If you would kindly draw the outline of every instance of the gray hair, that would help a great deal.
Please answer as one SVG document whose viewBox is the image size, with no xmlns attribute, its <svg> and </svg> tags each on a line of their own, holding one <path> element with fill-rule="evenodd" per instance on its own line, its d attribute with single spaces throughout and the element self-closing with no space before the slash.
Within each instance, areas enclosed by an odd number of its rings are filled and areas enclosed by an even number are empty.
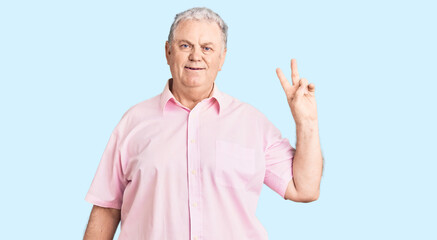
<svg viewBox="0 0 437 240">
<path fill-rule="evenodd" d="M 227 46 L 227 35 L 228 27 L 221 17 L 216 13 L 210 9 L 204 7 L 200 8 L 199 7 L 195 8 L 192 8 L 180 13 L 176 15 L 173 24 L 171 25 L 170 32 L 168 37 L 168 41 L 171 45 L 171 43 L 174 37 L 174 32 L 180 22 L 187 20 L 204 20 L 217 23 L 221 30 L 222 31 L 223 43 L 224 48 L 228 47 Z"/>
</svg>

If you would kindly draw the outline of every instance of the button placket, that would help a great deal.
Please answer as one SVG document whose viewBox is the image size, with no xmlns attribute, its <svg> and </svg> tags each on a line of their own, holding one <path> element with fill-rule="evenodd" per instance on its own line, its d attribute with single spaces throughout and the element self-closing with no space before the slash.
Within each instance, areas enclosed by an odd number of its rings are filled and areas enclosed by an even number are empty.
<svg viewBox="0 0 437 240">
<path fill-rule="evenodd" d="M 202 227 L 202 214 L 200 206 L 201 194 L 201 181 L 200 176 L 201 175 L 197 174 L 200 167 L 200 163 L 198 139 L 198 135 L 199 121 L 198 119 L 199 115 L 197 112 L 199 109 L 198 104 L 190 113 L 188 117 L 188 132 L 187 136 L 188 144 L 187 149 L 188 163 L 189 175 L 188 173 L 189 189 L 189 199 L 190 221 L 191 234 L 193 237 L 193 239 L 200 239 L 199 236 L 201 235 Z"/>
</svg>

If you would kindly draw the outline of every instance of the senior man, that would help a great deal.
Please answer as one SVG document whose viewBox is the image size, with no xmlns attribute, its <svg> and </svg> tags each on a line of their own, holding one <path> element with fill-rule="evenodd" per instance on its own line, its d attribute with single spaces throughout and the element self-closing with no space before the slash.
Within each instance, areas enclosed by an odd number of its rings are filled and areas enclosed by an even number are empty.
<svg viewBox="0 0 437 240">
<path fill-rule="evenodd" d="M 299 77 L 295 60 L 291 60 L 292 76 L 292 85 L 278 68 L 277 73 L 286 95 L 296 125 L 297 137 L 296 149 L 292 147 L 287 139 L 282 137 L 280 131 L 260 112 L 250 105 L 220 91 L 214 81 L 224 62 L 227 50 L 227 26 L 217 14 L 206 8 L 193 8 L 176 15 L 165 48 L 166 57 L 172 75 L 161 94 L 132 106 L 123 116 L 111 135 L 86 198 L 93 206 L 84 239 L 112 239 L 121 219 L 121 229 L 119 239 L 200 240 L 248 239 L 255 240 L 268 239 L 267 233 L 255 215 L 258 198 L 264 183 L 285 199 L 300 202 L 309 202 L 318 199 L 323 160 L 319 143 L 317 114 L 314 93 L 314 85 Z"/>
</svg>

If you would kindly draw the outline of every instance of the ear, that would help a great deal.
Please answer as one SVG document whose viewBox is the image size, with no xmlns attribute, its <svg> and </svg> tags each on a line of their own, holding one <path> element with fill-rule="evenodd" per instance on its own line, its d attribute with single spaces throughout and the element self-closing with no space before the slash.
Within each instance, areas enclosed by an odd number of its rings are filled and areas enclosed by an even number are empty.
<svg viewBox="0 0 437 240">
<path fill-rule="evenodd" d="M 221 58 L 220 63 L 219 71 L 221 71 L 223 65 L 225 60 L 227 49 L 226 47 L 221 54 Z"/>
<path fill-rule="evenodd" d="M 170 66 L 169 62 L 170 52 L 170 45 L 168 41 L 166 41 L 165 44 L 165 53 L 168 66 L 169 64 Z"/>
</svg>

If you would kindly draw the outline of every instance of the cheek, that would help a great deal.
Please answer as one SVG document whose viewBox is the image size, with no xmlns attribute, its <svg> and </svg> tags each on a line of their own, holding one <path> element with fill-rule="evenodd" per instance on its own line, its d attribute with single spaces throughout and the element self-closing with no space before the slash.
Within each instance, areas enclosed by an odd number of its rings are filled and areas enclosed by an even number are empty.
<svg viewBox="0 0 437 240">
<path fill-rule="evenodd" d="M 182 53 L 178 53 L 174 55 L 174 60 L 175 64 L 185 64 L 187 58 L 188 58 L 186 54 Z"/>
<path fill-rule="evenodd" d="M 211 67 L 215 70 L 221 69 L 220 68 L 221 60 L 220 58 L 217 58 L 213 59 L 210 63 L 210 67 Z"/>
</svg>

